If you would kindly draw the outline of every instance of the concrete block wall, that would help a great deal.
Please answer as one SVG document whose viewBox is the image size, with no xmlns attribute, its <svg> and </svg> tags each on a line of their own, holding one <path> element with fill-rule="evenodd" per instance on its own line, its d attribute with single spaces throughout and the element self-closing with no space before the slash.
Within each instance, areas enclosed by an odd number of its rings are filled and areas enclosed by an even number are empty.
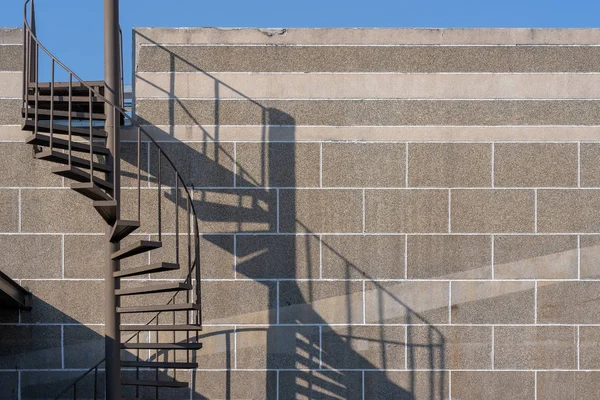
<svg viewBox="0 0 600 400">
<path fill-rule="evenodd" d="M 178 372 L 178 379 L 192 382 L 192 390 L 177 392 L 170 398 L 248 399 L 329 398 L 368 399 L 595 399 L 600 388 L 600 313 L 598 309 L 600 235 L 599 94 L 597 56 L 600 30 L 449 30 L 359 29 L 224 30 L 207 29 L 135 29 L 135 114 L 176 161 L 190 183 L 200 219 L 205 330 L 198 371 Z M 0 314 L 0 388 L 7 399 L 47 399 L 103 356 L 102 239 L 100 220 L 88 203 L 49 172 L 50 165 L 33 159 L 19 126 L 21 31 L 0 32 L 0 120 L 0 229 L 1 269 L 34 292 L 33 311 Z M 158 161 L 149 144 L 145 150 L 143 204 L 155 204 Z M 123 197 L 132 194 L 133 134 L 125 131 L 122 167 Z M 127 262 L 131 267 L 174 252 L 173 221 L 166 225 L 165 249 Z M 157 237 L 148 209 L 137 237 Z M 137 285 L 150 278 L 126 280 L 123 285 Z M 171 210 L 172 198 L 164 194 L 164 208 Z M 173 281 L 181 276 L 175 273 L 160 278 Z"/>
<path fill-rule="evenodd" d="M 205 214 L 200 228 L 233 242 L 234 268 L 218 268 L 205 275 L 205 319 L 212 339 L 199 356 L 202 370 L 195 374 L 196 392 L 211 398 L 267 398 L 271 390 L 277 398 L 436 399 L 594 399 L 599 390 L 600 364 L 593 361 L 599 348 L 600 322 L 597 311 L 599 206 L 598 129 L 598 30 L 518 30 L 294 29 L 287 30 L 221 29 L 135 29 L 135 107 L 137 116 L 178 154 L 194 176 L 195 200 Z M 190 166 L 191 149 L 206 149 L 216 170 L 199 160 Z"/>
</svg>

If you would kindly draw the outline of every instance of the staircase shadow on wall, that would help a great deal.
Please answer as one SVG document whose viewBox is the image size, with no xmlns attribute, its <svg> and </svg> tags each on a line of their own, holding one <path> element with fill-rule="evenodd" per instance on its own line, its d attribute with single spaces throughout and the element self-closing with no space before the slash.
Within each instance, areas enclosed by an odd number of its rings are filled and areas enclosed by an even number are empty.
<svg viewBox="0 0 600 400">
<path fill-rule="evenodd" d="M 265 331 L 267 358 L 251 368 L 273 371 L 280 368 L 278 383 L 276 373 L 266 372 L 264 394 L 267 399 L 276 399 L 275 387 L 279 387 L 279 398 L 336 398 L 341 399 L 362 398 L 361 370 L 373 370 L 365 374 L 365 398 L 394 399 L 440 399 L 446 397 L 445 336 L 420 314 L 406 305 L 391 289 L 374 280 L 323 238 L 320 245 L 334 254 L 345 266 L 347 278 L 359 275 L 375 287 L 368 295 L 374 298 L 372 327 L 378 334 L 366 337 L 360 333 L 362 327 L 349 324 L 358 322 L 351 317 L 363 310 L 355 310 L 362 302 L 352 301 L 360 292 L 353 292 L 350 281 L 346 281 L 344 292 L 335 303 L 338 313 L 344 315 L 343 327 L 331 325 L 312 305 L 317 299 L 313 271 L 317 271 L 320 265 L 312 265 L 310 256 L 301 261 L 299 254 L 309 254 L 316 234 L 292 212 L 279 214 L 279 226 L 292 227 L 272 245 L 265 245 L 266 241 L 258 240 L 243 247 L 237 246 L 237 259 L 245 259 L 235 267 L 238 278 L 255 280 L 269 288 L 268 302 L 264 309 L 271 311 L 279 308 L 279 322 L 276 312 L 268 312 L 268 327 L 237 326 L 236 334 Z M 201 160 L 215 174 L 232 172 L 216 163 L 223 158 L 234 159 L 234 155 L 219 145 L 219 94 L 221 87 L 225 87 L 256 107 L 262 122 L 262 136 L 260 156 L 262 168 L 259 174 L 246 171 L 239 163 L 235 167 L 237 185 L 252 189 L 243 194 L 253 193 L 251 209 L 231 210 L 229 205 L 206 202 L 206 195 L 219 189 L 200 189 L 201 199 L 193 199 L 199 214 L 201 230 L 203 221 L 225 222 L 237 225 L 236 232 L 264 234 L 277 231 L 276 221 L 268 215 L 277 209 L 277 197 L 270 194 L 272 182 L 286 181 L 285 187 L 296 187 L 295 117 L 277 109 L 266 107 L 161 46 L 171 59 L 171 72 L 175 71 L 175 62 L 188 64 L 193 70 L 212 78 L 214 85 L 214 132 L 212 136 L 174 94 L 175 75 L 171 73 L 171 86 L 168 91 L 155 86 L 170 97 L 169 115 L 171 131 L 165 134 L 168 140 L 174 140 L 175 104 L 185 112 L 187 118 L 203 131 L 203 140 L 215 141 L 213 161 L 185 143 L 177 142 L 184 149 L 182 159 Z M 226 368 L 219 397 L 237 399 L 245 383 L 237 382 L 237 392 L 233 386 L 236 370 L 231 368 L 231 355 L 226 353 Z M 409 326 L 404 336 L 390 336 L 382 325 L 391 322 L 397 324 L 416 324 L 424 326 L 427 334 L 417 336 Z M 232 345 L 232 330 L 215 327 L 211 333 L 200 337 L 200 341 L 209 336 L 225 336 L 227 344 Z M 285 297 L 291 304 L 278 304 L 277 296 L 282 294 L 271 279 L 285 278 Z M 211 325 L 211 311 L 216 305 L 204 299 L 205 323 Z M 199 385 L 194 390 L 193 398 L 214 398 Z M 397 308 L 397 318 L 392 322 L 385 313 L 383 306 Z M 285 125 L 285 150 L 283 155 L 279 153 L 283 148 L 273 142 L 282 141 L 280 125 Z M 266 228 L 256 231 L 244 230 L 243 225 L 264 223 Z M 394 350 L 406 346 L 407 353 L 402 360 L 394 359 Z M 285 272 L 272 268 L 273 260 L 283 261 L 285 257 Z M 294 194 L 287 201 L 286 210 L 296 210 Z M 387 369 L 404 370 L 397 379 L 388 375 Z M 326 348 L 313 333 L 322 328 Z M 207 368 L 202 361 L 204 349 L 198 352 L 199 369 Z M 297 276 L 308 279 L 300 283 L 294 280 Z M 299 265 L 308 274 L 303 277 Z M 148 171 L 152 181 L 155 171 Z M 244 204 L 240 194 L 237 204 Z M 431 371 L 415 372 L 416 368 Z M 124 160 L 134 165 L 136 160 Z M 214 242 L 228 251 L 233 250 Z M 243 351 L 238 343 L 237 353 Z M 134 32 L 150 42 L 149 38 Z M 230 194 L 232 189 L 222 189 Z M 360 352 L 366 346 L 367 352 Z"/>
</svg>

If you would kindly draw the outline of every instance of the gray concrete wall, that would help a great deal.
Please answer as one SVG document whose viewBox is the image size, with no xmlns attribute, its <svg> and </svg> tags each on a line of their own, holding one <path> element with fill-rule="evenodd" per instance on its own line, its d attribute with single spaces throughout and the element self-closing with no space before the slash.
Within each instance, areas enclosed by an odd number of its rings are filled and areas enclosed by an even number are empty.
<svg viewBox="0 0 600 400">
<path fill-rule="evenodd" d="M 198 371 L 179 372 L 178 379 L 192 381 L 192 391 L 174 393 L 174 398 L 520 399 L 595 399 L 600 388 L 600 316 L 597 305 L 600 213 L 600 145 L 598 59 L 599 30 L 508 29 L 496 30 L 314 29 L 269 30 L 239 29 L 160 29 L 135 29 L 135 113 L 175 160 L 191 186 L 200 218 L 205 329 Z M 21 87 L 19 31 L 0 32 L 0 51 L 13 55 L 0 58 L 0 205 L 0 269 L 34 292 L 32 312 L 2 313 L 0 325 L 0 386 L 8 399 L 46 399 L 102 357 L 102 237 L 95 211 L 42 161 L 34 160 L 18 125 Z M 143 204 L 154 204 L 158 166 L 156 152 L 145 147 Z M 123 170 L 124 198 L 133 194 L 133 132 L 124 132 Z M 174 251 L 173 225 L 166 224 L 165 251 L 130 261 L 132 267 Z M 148 222 L 134 237 L 156 238 L 156 228 Z M 136 285 L 148 279 L 128 279 L 123 285 Z"/>
<path fill-rule="evenodd" d="M 263 398 L 276 389 L 280 398 L 298 398 L 535 399 L 595 398 L 598 391 L 595 356 L 600 330 L 595 294 L 600 287 L 597 270 L 598 194 L 598 70 L 598 30 L 524 30 L 299 29 L 262 31 L 250 29 L 136 29 L 135 112 L 161 140 L 172 143 L 184 163 L 191 150 L 210 144 L 210 155 L 235 177 L 197 190 L 207 214 L 202 227 L 232 241 L 235 266 L 206 279 L 206 323 L 220 337 L 235 332 L 226 359 L 222 358 L 223 343 L 211 342 L 200 355 L 202 371 L 195 374 L 196 390 L 210 398 Z M 246 381 L 261 382 L 248 388 Z"/>
</svg>

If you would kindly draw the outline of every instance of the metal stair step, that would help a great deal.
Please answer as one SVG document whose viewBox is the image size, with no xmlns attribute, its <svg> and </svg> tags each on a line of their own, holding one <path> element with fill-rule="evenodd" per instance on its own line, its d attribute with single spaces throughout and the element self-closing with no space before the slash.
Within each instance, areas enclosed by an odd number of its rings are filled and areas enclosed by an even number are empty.
<svg viewBox="0 0 600 400">
<path fill-rule="evenodd" d="M 33 134 L 26 139 L 26 143 L 33 145 L 37 145 L 45 147 L 49 147 L 50 143 L 50 137 L 45 135 L 37 134 Z M 90 145 L 86 143 L 71 141 L 71 150 L 77 152 L 81 152 L 90 153 Z M 68 150 L 69 146 L 69 139 L 61 139 L 55 137 L 53 140 L 52 147 L 61 149 Z M 101 155 L 107 155 L 111 152 L 103 145 L 96 143 L 93 147 L 93 153 Z"/>
<path fill-rule="evenodd" d="M 69 132 L 68 125 L 55 123 L 51 124 L 49 121 L 38 121 L 37 132 L 46 133 L 50 133 L 50 127 L 52 124 L 53 133 L 61 135 L 68 135 Z M 80 137 L 89 137 L 89 127 L 81 127 L 71 126 L 71 134 Z M 102 127 L 97 127 L 92 129 L 92 137 L 97 138 L 106 138 L 107 134 Z M 35 132 L 35 120 L 26 120 L 22 125 L 22 130 Z"/>
<path fill-rule="evenodd" d="M 57 95 L 56 86 L 54 89 L 54 103 L 59 102 L 68 103 L 69 98 L 68 89 L 65 94 L 61 89 Z M 89 104 L 89 91 L 87 96 L 80 93 L 71 96 L 71 101 L 74 103 L 82 103 Z M 38 102 L 50 102 L 52 98 L 48 89 L 47 94 L 38 94 Z M 92 93 L 92 103 L 103 103 L 101 99 Z M 29 103 L 34 105 L 35 101 L 35 90 L 34 94 L 29 96 Z"/>
<path fill-rule="evenodd" d="M 87 86 L 94 88 L 95 90 L 99 90 L 101 94 L 105 85 L 104 81 L 86 81 L 87 87 L 82 83 L 78 81 L 73 81 L 71 85 L 73 91 L 81 91 L 83 90 L 87 93 L 89 90 Z M 36 86 L 41 93 L 43 92 L 50 93 L 52 82 L 37 82 L 37 84 L 32 82 L 29 84 L 30 92 L 35 92 Z M 59 92 L 63 89 L 68 95 L 69 82 L 54 82 L 54 87 L 55 93 Z"/>
<path fill-rule="evenodd" d="M 178 369 L 192 369 L 198 367 L 198 363 L 176 362 L 164 362 L 142 361 L 121 361 L 121 367 L 138 368 L 155 368 Z"/>
<path fill-rule="evenodd" d="M 132 295 L 138 295 L 151 293 L 168 292 L 176 291 L 181 290 L 190 290 L 194 287 L 190 284 L 179 282 L 174 283 L 156 284 L 124 289 L 119 289 L 115 290 L 115 295 L 119 296 Z"/>
<path fill-rule="evenodd" d="M 142 386 L 165 387 L 174 387 L 172 388 L 181 387 L 188 387 L 188 384 L 184 382 L 174 381 L 159 381 L 147 380 L 125 379 L 121 379 L 121 384 L 124 385 Z"/>
<path fill-rule="evenodd" d="M 40 152 L 35 154 L 36 158 L 41 160 L 48 161 L 65 165 L 68 165 L 69 161 L 67 153 L 60 152 L 52 150 L 48 148 Z M 76 167 L 90 169 L 90 162 L 89 160 L 71 155 L 71 164 Z M 112 165 L 95 162 L 93 164 L 93 169 L 98 171 L 107 172 L 112 171 Z"/>
<path fill-rule="evenodd" d="M 115 200 L 93 200 L 93 206 L 96 210 L 109 225 L 114 224 L 116 219 L 117 203 Z"/>
<path fill-rule="evenodd" d="M 118 242 L 127 236 L 140 227 L 140 221 L 124 220 L 117 220 L 114 225 L 111 233 L 111 237 L 110 241 L 114 243 Z"/>
<path fill-rule="evenodd" d="M 67 112 L 69 111 L 59 110 L 54 110 L 52 114 L 55 119 L 68 119 L 69 115 L 71 115 L 71 119 L 82 120 L 89 120 L 90 116 L 89 112 L 73 111 L 72 109 L 71 113 Z M 30 107 L 22 109 L 22 116 L 29 118 L 35 118 L 35 109 Z M 37 112 L 38 118 L 42 117 L 46 120 L 50 117 L 51 113 L 49 109 L 38 108 Z M 105 120 L 107 115 L 99 113 L 92 113 L 91 117 L 93 121 L 94 120 Z"/>
<path fill-rule="evenodd" d="M 141 313 L 148 312 L 171 311 L 199 310 L 200 310 L 200 305 L 193 303 L 182 303 L 178 304 L 151 305 L 143 306 L 121 307 L 117 307 L 117 313 Z"/>
<path fill-rule="evenodd" d="M 66 165 L 68 166 L 56 166 L 51 168 L 51 172 L 57 175 L 80 182 L 87 182 L 91 180 L 99 187 L 106 190 L 112 190 L 114 187 L 113 183 L 100 178 L 96 176 L 92 176 L 87 172 L 80 169 L 76 167 Z"/>
<path fill-rule="evenodd" d="M 108 194 L 94 183 L 90 182 L 85 182 L 81 183 L 71 183 L 70 188 L 87 197 L 93 200 L 112 200 L 111 196 Z"/>
<path fill-rule="evenodd" d="M 166 263 L 163 262 L 159 263 L 155 263 L 138 267 L 118 271 L 113 274 L 114 277 L 125 277 L 130 276 L 141 275 L 151 273 L 155 273 L 176 270 L 180 268 L 178 264 L 172 263 Z"/>
<path fill-rule="evenodd" d="M 115 260 L 119 260 L 159 248 L 163 245 L 160 241 L 156 241 L 140 240 L 129 246 L 117 251 L 111 255 L 111 259 Z"/>
<path fill-rule="evenodd" d="M 120 328 L 121 331 L 202 331 L 202 325 L 183 325 L 178 325 L 121 325 Z"/>
<path fill-rule="evenodd" d="M 202 343 L 122 343 L 121 346 L 122 349 L 146 349 L 169 350 L 187 350 L 202 349 Z"/>
</svg>

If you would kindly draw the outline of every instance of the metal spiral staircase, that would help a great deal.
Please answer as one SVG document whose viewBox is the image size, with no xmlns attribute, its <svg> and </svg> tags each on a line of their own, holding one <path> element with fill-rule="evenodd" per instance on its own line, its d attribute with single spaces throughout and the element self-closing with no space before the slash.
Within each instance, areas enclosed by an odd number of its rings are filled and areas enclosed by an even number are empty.
<svg viewBox="0 0 600 400">
<path fill-rule="evenodd" d="M 119 323 L 118 331 L 132 336 L 117 338 L 121 349 L 119 393 L 125 398 L 137 399 L 148 398 L 158 399 L 163 388 L 188 388 L 188 383 L 177 379 L 178 372 L 189 378 L 188 370 L 196 368 L 195 351 L 202 347 L 197 338 L 202 326 L 198 220 L 190 191 L 173 162 L 160 146 L 122 107 L 107 100 L 105 82 L 85 82 L 49 52 L 36 37 L 34 0 L 26 0 L 24 6 L 24 41 L 23 130 L 33 133 L 25 141 L 33 146 L 35 158 L 55 163 L 50 172 L 65 178 L 72 189 L 89 199 L 91 204 L 109 226 L 110 241 L 120 246 L 109 256 L 111 260 L 126 260 L 129 266 L 111 272 L 116 282 L 114 294 L 114 312 Z M 136 144 L 135 171 L 128 177 L 137 184 L 126 190 L 128 202 L 120 200 L 120 158 L 114 156 L 108 144 L 110 129 L 105 123 L 110 112 L 117 123 L 129 125 L 128 130 L 136 133 L 136 138 L 131 140 Z M 85 390 L 87 399 L 91 397 L 89 383 L 93 374 L 93 397 L 102 399 L 102 360 L 56 397 L 68 396 L 75 399 Z M 160 249 L 166 240 L 174 241 L 175 253 L 171 259 L 131 267 L 132 257 Z M 158 167 L 154 177 L 142 180 L 142 144 L 156 154 Z M 181 273 L 177 282 L 147 279 L 176 274 L 178 269 Z M 120 278 L 135 277 L 142 280 L 125 282 L 121 288 Z M 132 214 L 130 219 L 120 219 L 126 209 Z M 65 211 L 59 218 L 68 218 L 69 209 Z M 137 235 L 135 231 L 148 232 L 152 235 Z M 39 67 L 43 65 L 48 67 L 42 75 Z M 165 220 L 170 226 L 165 230 Z M 149 186 L 154 179 L 155 187 Z"/>
</svg>

